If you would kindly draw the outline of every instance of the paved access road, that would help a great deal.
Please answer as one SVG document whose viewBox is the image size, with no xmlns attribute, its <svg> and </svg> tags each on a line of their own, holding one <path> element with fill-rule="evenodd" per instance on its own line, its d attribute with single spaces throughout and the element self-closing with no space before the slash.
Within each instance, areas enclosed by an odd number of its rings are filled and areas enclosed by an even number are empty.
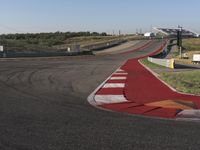
<svg viewBox="0 0 200 150">
<path fill-rule="evenodd" d="M 127 59 L 144 55 L 158 48 L 160 42 L 156 42 L 145 50 L 122 55 L 96 56 L 72 57 L 74 58 L 65 57 L 61 58 L 35 59 L 0 61 L 0 149 L 3 150 L 91 150 L 119 150 L 138 150 L 142 149 L 153 150 L 167 149 L 172 150 L 184 149 L 199 150 L 200 146 L 200 123 L 180 122 L 146 118 L 137 116 L 110 112 L 97 109 L 89 105 L 87 101 L 88 95 Z"/>
</svg>

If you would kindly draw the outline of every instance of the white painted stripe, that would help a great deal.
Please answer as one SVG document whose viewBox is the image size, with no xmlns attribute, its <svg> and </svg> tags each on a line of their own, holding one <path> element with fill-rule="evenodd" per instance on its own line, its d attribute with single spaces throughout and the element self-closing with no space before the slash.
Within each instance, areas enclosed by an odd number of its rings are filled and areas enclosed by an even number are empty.
<svg viewBox="0 0 200 150">
<path fill-rule="evenodd" d="M 125 86 L 125 84 L 123 83 L 108 83 L 104 85 L 103 88 L 124 88 Z"/>
<path fill-rule="evenodd" d="M 100 105 L 114 103 L 127 102 L 126 98 L 122 95 L 95 95 L 95 100 L 98 105 Z"/>
<path fill-rule="evenodd" d="M 119 71 L 123 71 L 125 70 L 119 69 L 116 70 Z"/>
<path fill-rule="evenodd" d="M 112 75 L 128 75 L 128 73 L 115 73 Z"/>
<path fill-rule="evenodd" d="M 123 80 L 127 79 L 127 77 L 111 77 L 110 80 Z"/>
<path fill-rule="evenodd" d="M 177 118 L 196 118 L 200 119 L 200 110 L 184 110 L 182 111 L 177 114 Z"/>
</svg>

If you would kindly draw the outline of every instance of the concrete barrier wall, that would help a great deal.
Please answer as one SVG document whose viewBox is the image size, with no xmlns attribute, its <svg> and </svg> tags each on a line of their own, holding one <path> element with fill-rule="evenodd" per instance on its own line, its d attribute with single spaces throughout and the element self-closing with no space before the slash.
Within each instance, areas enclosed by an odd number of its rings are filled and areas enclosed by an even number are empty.
<svg viewBox="0 0 200 150">
<path fill-rule="evenodd" d="M 23 57 L 49 57 L 64 56 L 69 56 L 84 55 L 91 55 L 93 54 L 92 51 L 87 51 L 71 52 L 12 52 L 6 51 L 8 52 L 0 53 L 0 58 L 8 58 Z"/>
<path fill-rule="evenodd" d="M 174 63 L 175 63 L 174 59 L 162 59 L 150 57 L 148 57 L 148 61 L 149 61 L 156 64 L 170 68 L 174 69 Z"/>
</svg>

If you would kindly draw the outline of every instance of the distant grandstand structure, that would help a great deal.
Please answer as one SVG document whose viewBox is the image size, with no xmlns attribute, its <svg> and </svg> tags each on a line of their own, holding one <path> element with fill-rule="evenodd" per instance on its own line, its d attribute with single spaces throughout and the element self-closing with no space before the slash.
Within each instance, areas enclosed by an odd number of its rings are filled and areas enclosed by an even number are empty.
<svg viewBox="0 0 200 150">
<path fill-rule="evenodd" d="M 170 37 L 176 37 L 177 35 L 177 31 L 178 33 L 179 29 L 163 28 L 159 28 L 155 27 L 153 28 L 155 31 Z M 189 30 L 185 29 L 183 29 L 182 32 L 182 36 L 185 37 L 199 37 L 199 34 Z"/>
</svg>

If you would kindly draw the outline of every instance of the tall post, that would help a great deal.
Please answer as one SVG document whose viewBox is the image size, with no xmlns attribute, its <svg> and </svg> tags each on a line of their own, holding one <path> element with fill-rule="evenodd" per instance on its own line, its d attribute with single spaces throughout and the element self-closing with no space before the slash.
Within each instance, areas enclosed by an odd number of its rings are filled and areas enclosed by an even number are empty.
<svg viewBox="0 0 200 150">
<path fill-rule="evenodd" d="M 178 38 L 177 41 L 178 39 L 179 52 L 180 58 L 182 58 L 182 27 L 180 26 L 177 27 L 179 28 L 178 35 L 177 34 Z"/>
</svg>

